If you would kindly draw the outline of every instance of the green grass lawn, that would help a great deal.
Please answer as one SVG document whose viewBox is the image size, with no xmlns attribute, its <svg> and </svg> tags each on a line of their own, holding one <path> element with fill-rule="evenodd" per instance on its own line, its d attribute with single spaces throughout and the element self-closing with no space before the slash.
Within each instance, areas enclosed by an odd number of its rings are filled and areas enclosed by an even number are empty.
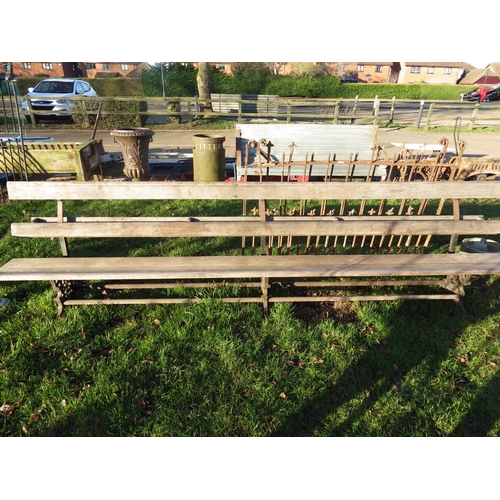
<svg viewBox="0 0 500 500">
<path fill-rule="evenodd" d="M 190 305 L 89 306 L 69 308 L 58 319 L 49 283 L 0 283 L 0 296 L 10 298 L 10 304 L 0 310 L 0 436 L 433 436 L 496 436 L 500 434 L 500 283 L 497 276 L 476 279 L 466 292 L 466 315 L 451 301 L 406 301 L 301 305 L 275 304 L 265 316 L 259 304 L 221 304 L 206 291 L 201 302 Z M 2 264 L 14 256 L 59 255 L 58 241 L 14 239 L 9 234 L 9 224 L 37 215 L 50 215 L 48 203 L 29 202 L 0 204 L 0 259 Z M 116 208 L 122 213 L 159 215 L 182 211 L 182 206 L 151 205 L 145 208 L 132 204 Z M 180 247 L 152 241 L 148 252 L 180 252 Z M 82 251 L 110 251 L 104 242 L 84 242 Z M 137 251 L 121 247 L 120 252 Z"/>
</svg>

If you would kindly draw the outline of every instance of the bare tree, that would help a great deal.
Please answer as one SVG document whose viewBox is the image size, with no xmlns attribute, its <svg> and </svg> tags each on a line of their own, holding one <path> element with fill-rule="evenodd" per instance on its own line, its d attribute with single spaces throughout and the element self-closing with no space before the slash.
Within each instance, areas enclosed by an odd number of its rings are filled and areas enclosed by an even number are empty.
<svg viewBox="0 0 500 500">
<path fill-rule="evenodd" d="M 313 77 L 324 76 L 328 74 L 328 72 L 324 63 L 306 62 L 300 63 L 293 63 L 292 68 L 292 74 L 296 76 L 303 77 Z"/>
<path fill-rule="evenodd" d="M 272 73 L 272 64 L 264 62 L 231 62 L 231 70 L 234 75 L 242 75 L 249 71 L 261 74 L 268 74 Z"/>
</svg>

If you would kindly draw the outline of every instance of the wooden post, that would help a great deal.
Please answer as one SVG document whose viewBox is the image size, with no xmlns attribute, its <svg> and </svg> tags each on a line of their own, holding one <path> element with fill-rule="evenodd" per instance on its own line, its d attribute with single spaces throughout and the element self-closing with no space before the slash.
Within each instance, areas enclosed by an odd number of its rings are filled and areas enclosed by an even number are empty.
<svg viewBox="0 0 500 500">
<path fill-rule="evenodd" d="M 469 125 L 469 130 L 473 130 L 479 109 L 479 101 L 475 106 L 473 110 L 473 111 L 470 124 Z"/>
<path fill-rule="evenodd" d="M 427 116 L 425 127 L 424 126 L 425 130 L 428 130 L 430 125 L 431 119 L 431 118 L 435 104 L 436 103 L 431 103 Z"/>
<path fill-rule="evenodd" d="M 375 96 L 373 112 L 374 119 L 373 122 L 374 125 L 377 125 L 378 119 L 380 102 L 378 98 L 378 94 L 377 96 Z"/>
<path fill-rule="evenodd" d="M 420 125 L 423 112 L 424 106 L 424 100 L 421 100 L 420 103 L 420 107 L 417 119 L 416 128 L 420 128 Z"/>
<path fill-rule="evenodd" d="M 395 108 L 395 96 L 393 96 L 391 106 L 391 108 L 389 120 L 390 123 L 393 123 Z"/>
</svg>

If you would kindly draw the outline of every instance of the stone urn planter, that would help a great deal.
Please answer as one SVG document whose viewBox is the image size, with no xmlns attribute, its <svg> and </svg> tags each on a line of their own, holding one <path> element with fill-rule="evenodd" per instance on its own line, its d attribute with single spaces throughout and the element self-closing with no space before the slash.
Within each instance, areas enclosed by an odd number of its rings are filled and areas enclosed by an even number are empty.
<svg viewBox="0 0 500 500">
<path fill-rule="evenodd" d="M 148 161 L 149 157 L 149 144 L 152 140 L 154 133 L 151 129 L 145 128 L 125 128 L 113 130 L 110 135 L 114 137 L 114 141 L 120 145 L 124 160 L 123 174 L 133 181 L 149 180 L 150 176 L 150 169 Z"/>
</svg>

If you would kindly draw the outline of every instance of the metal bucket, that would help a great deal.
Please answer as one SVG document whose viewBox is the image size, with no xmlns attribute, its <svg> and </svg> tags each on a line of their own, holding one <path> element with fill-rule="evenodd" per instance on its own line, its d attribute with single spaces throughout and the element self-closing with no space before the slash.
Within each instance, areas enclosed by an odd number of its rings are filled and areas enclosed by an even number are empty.
<svg viewBox="0 0 500 500">
<path fill-rule="evenodd" d="M 500 252 L 500 244 L 493 240 L 482 238 L 467 238 L 462 241 L 460 251 L 466 253 L 496 253 Z"/>
</svg>

